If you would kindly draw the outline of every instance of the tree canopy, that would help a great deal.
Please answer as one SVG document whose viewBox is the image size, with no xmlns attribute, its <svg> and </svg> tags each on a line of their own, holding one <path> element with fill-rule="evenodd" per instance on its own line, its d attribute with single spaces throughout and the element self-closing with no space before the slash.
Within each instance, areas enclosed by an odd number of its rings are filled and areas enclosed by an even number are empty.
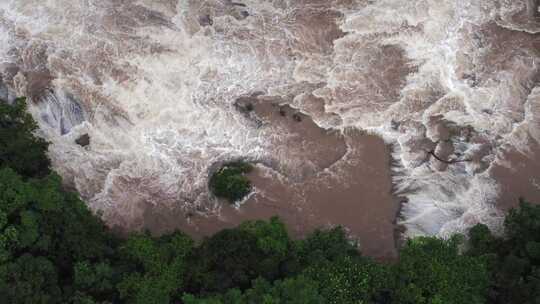
<svg viewBox="0 0 540 304">
<path fill-rule="evenodd" d="M 242 199 L 251 192 L 251 181 L 244 175 L 252 170 L 252 166 L 247 163 L 239 161 L 225 164 L 210 177 L 209 186 L 213 194 L 220 198 L 224 198 L 233 203 Z"/>
<path fill-rule="evenodd" d="M 469 255 L 482 257 L 489 262 L 489 274 L 490 282 L 488 303 L 515 303 L 532 304 L 540 303 L 540 206 L 531 204 L 521 200 L 518 208 L 510 210 L 504 222 L 505 237 L 495 237 L 485 225 L 479 224 L 470 230 L 470 248 L 467 253 Z"/>
<path fill-rule="evenodd" d="M 48 143 L 40 137 L 33 136 L 38 127 L 31 115 L 26 112 L 26 98 L 17 98 L 12 106 L 0 100 L 0 167 L 9 167 L 26 177 L 42 177 L 48 174 L 50 162 L 46 155 Z"/>
</svg>

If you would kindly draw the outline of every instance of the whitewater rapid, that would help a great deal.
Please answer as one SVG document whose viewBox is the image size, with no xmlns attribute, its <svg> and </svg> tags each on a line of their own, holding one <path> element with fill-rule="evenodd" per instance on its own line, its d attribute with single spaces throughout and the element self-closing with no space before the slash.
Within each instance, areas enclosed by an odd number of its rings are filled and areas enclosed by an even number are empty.
<svg viewBox="0 0 540 304">
<path fill-rule="evenodd" d="M 491 167 L 501 162 L 501 153 L 510 147 L 526 155 L 532 142 L 540 143 L 540 14 L 536 0 L 237 0 L 138 0 L 0 0 L 0 98 L 11 99 L 19 94 L 31 98 L 31 112 L 38 121 L 44 137 L 52 143 L 49 153 L 55 168 L 109 224 L 137 229 L 147 203 L 154 206 L 176 206 L 203 213 L 217 212 L 219 207 L 207 192 L 207 179 L 215 165 L 238 158 L 274 164 L 292 180 L 308 171 L 327 170 L 288 149 L 286 135 L 270 125 L 260 126 L 234 106 L 239 97 L 258 95 L 278 98 L 310 117 L 322 128 L 340 131 L 353 127 L 381 136 L 393 149 L 393 179 L 396 194 L 407 198 L 399 216 L 409 236 L 424 234 L 446 236 L 482 221 L 497 230 L 503 217 L 495 204 L 501 187 L 491 175 Z M 90 135 L 91 143 L 86 149 L 74 143 L 84 133 Z"/>
</svg>

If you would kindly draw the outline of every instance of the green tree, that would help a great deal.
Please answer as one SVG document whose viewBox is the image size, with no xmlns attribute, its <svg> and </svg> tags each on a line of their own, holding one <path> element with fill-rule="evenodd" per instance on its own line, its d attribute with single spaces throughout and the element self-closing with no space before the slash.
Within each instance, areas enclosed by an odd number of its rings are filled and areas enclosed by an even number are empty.
<svg viewBox="0 0 540 304">
<path fill-rule="evenodd" d="M 54 272 L 58 278 L 59 287 L 66 291 L 66 298 L 72 290 L 74 265 L 79 261 L 99 261 L 114 253 L 114 246 L 116 239 L 111 236 L 98 218 L 94 217 L 76 195 L 63 191 L 59 177 L 55 175 L 50 175 L 44 178 L 26 181 L 10 168 L 0 169 L 0 256 L 4 266 L 15 267 L 22 256 L 34 262 L 39 261 L 50 263 L 48 267 L 34 269 L 45 269 L 50 272 Z M 0 279 L 6 288 L 0 291 L 0 297 L 17 282 L 5 273 Z M 22 276 L 19 282 L 26 278 L 38 278 L 30 276 Z M 25 294 L 20 292 L 19 297 L 23 302 Z M 55 283 L 56 279 L 50 279 L 50 284 Z M 34 282 L 26 282 L 32 286 Z M 51 291 L 57 290 L 51 287 Z"/>
<path fill-rule="evenodd" d="M 468 254 L 474 256 L 488 256 L 495 251 L 497 247 L 503 245 L 498 239 L 494 237 L 489 229 L 486 225 L 482 224 L 478 224 L 469 229 L 469 245 Z"/>
<path fill-rule="evenodd" d="M 294 275 L 299 273 L 308 267 L 313 265 L 317 265 L 321 263 L 331 262 L 347 256 L 360 256 L 357 244 L 349 241 L 342 227 L 338 226 L 329 230 L 316 230 L 304 239 L 295 241 L 291 249 L 290 256 L 291 256 L 287 262 L 286 268 L 288 275 Z"/>
<path fill-rule="evenodd" d="M 227 199 L 232 203 L 240 200 L 250 193 L 251 189 L 251 183 L 245 174 L 251 171 L 252 167 L 250 164 L 242 162 L 234 162 L 226 164 L 212 175 L 209 182 L 209 186 L 212 193 L 218 197 Z"/>
<path fill-rule="evenodd" d="M 20 174 L 25 177 L 38 177 L 48 175 L 50 162 L 46 155 L 48 147 L 48 143 L 44 140 L 35 136 L 34 133 L 37 129 L 37 125 L 30 115 L 26 111 L 26 98 L 18 98 L 12 106 L 0 100 L 0 167 L 10 167 Z"/>
<path fill-rule="evenodd" d="M 414 304 L 467 304 L 484 303 L 488 286 L 488 276 L 486 264 L 484 258 L 464 255 L 459 254 L 458 247 L 462 240 L 462 236 L 455 236 L 448 240 L 444 240 L 431 237 L 421 237 L 407 241 L 405 246 L 400 252 L 400 259 L 395 268 L 396 274 L 395 303 L 405 304 L 409 303 Z"/>
<path fill-rule="evenodd" d="M 221 295 L 217 295 L 207 298 L 199 299 L 192 295 L 184 295 L 183 300 L 185 304 L 320 304 L 327 303 L 323 297 L 319 294 L 317 283 L 303 276 L 285 279 L 275 281 L 273 284 L 261 278 L 256 279 L 252 283 L 253 287 L 247 290 L 243 293 L 238 289 L 232 289 Z"/>
<path fill-rule="evenodd" d="M 126 271 L 124 277 L 118 285 L 120 297 L 127 302 L 140 304 L 153 303 L 170 303 L 172 298 L 180 296 L 183 291 L 186 268 L 187 256 L 191 253 L 193 246 L 193 241 L 183 233 L 177 232 L 157 239 L 147 234 L 137 235 L 131 236 L 121 247 L 119 251 L 120 256 L 124 258 L 131 269 Z"/>
<path fill-rule="evenodd" d="M 540 241 L 540 207 L 521 200 L 518 208 L 511 209 L 505 219 L 505 233 L 512 251 L 522 256 L 528 256 L 526 248 L 528 243 L 535 243 Z"/>
<path fill-rule="evenodd" d="M 246 303 L 281 304 L 281 303 L 294 304 L 308 304 L 327 303 L 319 293 L 317 283 L 309 278 L 302 276 L 298 276 L 298 277 L 275 281 L 273 285 L 267 281 L 262 279 L 258 279 L 253 282 L 253 287 L 245 292 L 244 298 Z"/>
<path fill-rule="evenodd" d="M 472 228 L 469 233 L 471 250 L 467 253 L 471 255 L 487 257 L 490 262 L 489 266 L 491 282 L 489 303 L 508 303 L 531 304 L 540 303 L 540 206 L 534 205 L 521 200 L 518 208 L 510 210 L 505 220 L 505 237 L 494 237 L 484 225 L 478 225 Z"/>
<path fill-rule="evenodd" d="M 204 292 L 224 292 L 229 289 L 236 287 L 243 290 L 250 287 L 251 281 L 260 276 L 273 281 L 280 276 L 282 266 L 288 256 L 290 241 L 284 225 L 280 220 L 274 218 L 267 222 L 263 221 L 247 222 L 234 229 L 224 229 L 213 236 L 204 240 L 200 246 L 195 250 L 191 262 L 189 291 L 193 293 Z"/>
<path fill-rule="evenodd" d="M 38 256 L 36 257 L 26 253 L 20 256 L 0 265 L 0 298 L 3 303 L 62 303 L 62 295 L 55 265 L 51 261 L 44 257 Z"/>
<path fill-rule="evenodd" d="M 74 282 L 73 287 L 77 292 L 73 299 L 79 302 L 90 301 L 88 300 L 100 301 L 111 300 L 115 298 L 115 291 L 116 273 L 112 266 L 108 263 L 103 261 L 101 262 L 92 263 L 88 261 L 75 263 L 74 270 Z"/>
<path fill-rule="evenodd" d="M 346 304 L 367 303 L 371 303 L 377 299 L 384 298 L 388 288 L 391 286 L 391 273 L 388 267 L 377 263 L 367 258 L 356 256 L 344 256 L 334 261 L 316 264 L 305 271 L 306 276 L 316 282 L 320 293 L 324 298 L 326 303 Z"/>
</svg>

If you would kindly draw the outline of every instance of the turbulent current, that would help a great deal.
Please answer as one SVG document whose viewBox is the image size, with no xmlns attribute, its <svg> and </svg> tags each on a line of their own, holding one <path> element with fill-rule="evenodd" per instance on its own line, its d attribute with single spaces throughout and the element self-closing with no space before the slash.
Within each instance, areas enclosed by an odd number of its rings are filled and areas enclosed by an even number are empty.
<svg viewBox="0 0 540 304">
<path fill-rule="evenodd" d="M 264 164 L 292 183 L 321 172 L 339 175 L 339 163 L 353 154 L 348 143 L 338 160 L 318 154 L 312 157 L 300 153 L 290 135 L 274 124 L 262 124 L 245 112 L 239 102 L 246 98 L 260 103 L 279 102 L 310 118 L 320 129 L 344 135 L 352 129 L 379 136 L 391 147 L 393 194 L 406 198 L 399 216 L 408 236 L 424 234 L 445 236 L 482 221 L 495 229 L 500 226 L 501 212 L 498 203 L 503 186 L 494 169 L 520 167 L 512 159 L 534 159 L 540 150 L 540 0 L 98 0 L 0 0 L 0 98 L 10 100 L 15 96 L 28 96 L 32 113 L 41 126 L 41 134 L 51 142 L 49 154 L 56 169 L 109 224 L 132 229 L 141 224 L 146 204 L 206 214 L 219 212 L 219 203 L 208 194 L 207 179 L 217 165 L 232 160 L 243 159 Z M 532 191 L 540 191 L 540 171 L 534 171 L 525 181 Z M 74 141 L 88 133 L 91 144 L 83 148 Z M 329 140 L 327 146 L 341 147 Z"/>
</svg>

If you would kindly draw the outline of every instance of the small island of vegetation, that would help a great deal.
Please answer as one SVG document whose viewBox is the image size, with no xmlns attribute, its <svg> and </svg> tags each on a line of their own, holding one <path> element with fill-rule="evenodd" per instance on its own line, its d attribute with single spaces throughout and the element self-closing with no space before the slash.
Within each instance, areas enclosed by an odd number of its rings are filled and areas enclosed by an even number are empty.
<svg viewBox="0 0 540 304">
<path fill-rule="evenodd" d="M 231 204 L 241 200 L 250 193 L 252 188 L 251 183 L 245 175 L 253 169 L 252 165 L 243 161 L 239 161 L 235 162 L 231 162 L 224 165 L 211 176 L 209 184 L 211 192 L 217 197 L 227 199 Z"/>
</svg>

